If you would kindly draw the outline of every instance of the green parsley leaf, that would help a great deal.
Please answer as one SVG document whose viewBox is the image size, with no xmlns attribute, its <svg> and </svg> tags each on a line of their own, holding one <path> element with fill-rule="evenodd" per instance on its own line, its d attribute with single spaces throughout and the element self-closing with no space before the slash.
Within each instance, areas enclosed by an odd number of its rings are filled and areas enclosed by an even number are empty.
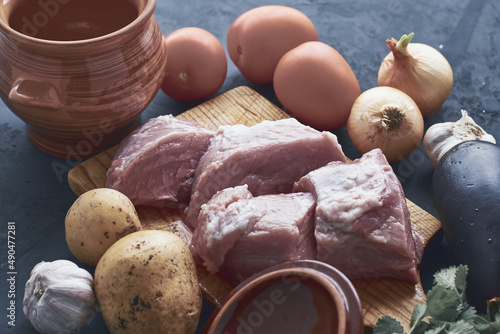
<svg viewBox="0 0 500 334">
<path fill-rule="evenodd" d="M 490 334 L 496 333 L 496 334 L 500 333 L 500 323 L 498 322 L 493 322 L 495 323 L 491 323 L 488 330 L 490 331 L 488 332 L 484 331 L 484 333 L 492 333 Z M 483 333 L 482 331 L 481 333 Z"/>
<path fill-rule="evenodd" d="M 422 320 L 426 317 L 427 313 L 427 308 L 426 304 L 417 304 L 412 314 L 411 320 L 411 324 L 413 324 L 413 325 L 408 334 L 421 334 L 426 333 L 426 332 L 429 328 L 429 324 Z"/>
<path fill-rule="evenodd" d="M 417 304 L 411 316 L 411 328 L 408 334 L 500 334 L 500 297 L 487 301 L 487 315 L 479 315 L 475 308 L 468 304 L 465 293 L 468 270 L 467 266 L 461 265 L 442 269 L 435 273 L 433 286 L 426 296 L 426 304 Z M 404 334 L 404 330 L 401 324 L 393 318 L 387 316 L 380 319 L 373 331 L 374 334 Z"/>
<path fill-rule="evenodd" d="M 449 334 L 479 334 L 479 333 L 474 327 L 474 326 L 467 322 L 463 320 L 459 320 L 458 322 L 450 324 L 448 329 L 447 332 Z"/>
<path fill-rule="evenodd" d="M 441 287 L 446 289 L 455 290 L 456 286 L 456 275 L 458 270 L 456 266 L 450 266 L 452 267 L 442 269 L 435 273 L 434 276 L 434 286 L 437 287 Z"/>
<path fill-rule="evenodd" d="M 458 308 L 461 303 L 461 299 L 457 295 L 454 290 L 444 289 L 439 285 L 434 287 L 427 293 L 427 314 L 435 320 L 452 322 L 456 320 L 460 314 Z"/>
<path fill-rule="evenodd" d="M 432 327 L 430 323 L 423 321 L 418 321 L 420 322 L 415 322 L 408 333 L 409 334 L 426 334 L 428 330 L 432 329 Z"/>
<path fill-rule="evenodd" d="M 426 305 L 421 303 L 416 305 L 412 314 L 411 321 L 411 323 L 417 323 L 421 321 L 426 315 L 427 309 Z"/>
<path fill-rule="evenodd" d="M 399 322 L 393 318 L 388 316 L 385 316 L 379 319 L 378 320 L 376 326 L 373 330 L 372 334 L 404 334 L 404 329 L 400 322 Z"/>
<path fill-rule="evenodd" d="M 432 328 L 425 331 L 425 334 L 444 334 L 448 333 L 448 328 L 447 324 L 441 324 L 437 325 Z"/>
</svg>

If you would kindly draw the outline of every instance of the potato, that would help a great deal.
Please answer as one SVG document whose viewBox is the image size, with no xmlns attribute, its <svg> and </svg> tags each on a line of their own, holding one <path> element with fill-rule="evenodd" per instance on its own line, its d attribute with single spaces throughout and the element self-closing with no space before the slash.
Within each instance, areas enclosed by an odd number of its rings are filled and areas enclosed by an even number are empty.
<svg viewBox="0 0 500 334">
<path fill-rule="evenodd" d="M 181 238 L 171 232 L 155 230 L 143 230 L 125 236 L 109 248 L 107 252 L 103 255 L 96 268 L 94 281 L 97 300 L 104 320 L 111 333 L 145 333 L 149 334 L 162 333 L 195 333 L 201 312 L 202 306 L 202 297 L 199 285 L 194 261 L 188 247 Z"/>
<path fill-rule="evenodd" d="M 134 206 L 127 196 L 118 191 L 108 188 L 98 188 L 87 192 L 81 195 L 73 204 L 68 211 L 65 220 L 65 229 L 66 241 L 71 252 L 77 259 L 89 265 L 96 266 L 100 258 L 111 245 L 122 237 L 130 233 L 140 230 L 142 227 Z"/>
</svg>

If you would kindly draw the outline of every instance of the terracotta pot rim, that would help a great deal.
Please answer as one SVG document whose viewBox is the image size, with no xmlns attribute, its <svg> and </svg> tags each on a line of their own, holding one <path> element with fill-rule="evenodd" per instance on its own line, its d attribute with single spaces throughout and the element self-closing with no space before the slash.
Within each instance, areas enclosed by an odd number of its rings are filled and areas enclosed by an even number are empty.
<svg viewBox="0 0 500 334">
<path fill-rule="evenodd" d="M 17 39 L 32 42 L 30 43 L 35 43 L 41 46 L 45 45 L 50 46 L 65 46 L 70 45 L 75 46 L 79 45 L 84 46 L 87 44 L 93 44 L 98 42 L 119 36 L 127 32 L 129 29 L 134 30 L 134 28 L 145 24 L 153 14 L 156 6 L 157 0 L 147 0 L 146 5 L 142 11 L 132 22 L 121 28 L 108 34 L 92 38 L 78 40 L 68 41 L 51 40 L 38 38 L 23 34 L 12 28 L 0 18 L 0 26 L 4 33 L 6 32 Z"/>
<path fill-rule="evenodd" d="M 320 284 L 328 293 L 330 297 L 338 308 L 339 320 L 339 327 L 351 333 L 360 333 L 363 327 L 362 323 L 363 319 L 360 299 L 354 287 L 348 278 L 341 272 L 337 269 L 315 260 L 300 260 L 279 264 L 267 269 L 247 279 L 241 283 L 224 299 L 219 307 L 212 315 L 208 325 L 203 332 L 207 334 L 213 333 L 219 326 L 227 311 L 231 309 L 233 303 L 242 300 L 246 294 L 265 282 L 284 276 L 293 276 L 311 279 Z"/>
</svg>

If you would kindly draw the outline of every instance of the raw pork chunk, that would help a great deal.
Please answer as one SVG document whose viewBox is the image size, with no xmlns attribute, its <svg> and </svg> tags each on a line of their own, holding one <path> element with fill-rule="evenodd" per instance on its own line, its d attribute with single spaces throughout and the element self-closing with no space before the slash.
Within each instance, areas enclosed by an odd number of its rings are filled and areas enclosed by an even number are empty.
<svg viewBox="0 0 500 334">
<path fill-rule="evenodd" d="M 342 271 L 351 279 L 366 278 L 395 278 L 414 283 L 417 281 L 417 266 L 420 261 L 422 246 L 421 241 L 413 236 L 409 212 L 402 186 L 387 161 L 381 150 L 376 149 L 364 154 L 361 158 L 349 163 L 333 162 L 304 176 L 294 187 L 295 191 L 309 191 L 317 198 L 315 236 L 317 243 L 317 259 L 332 265 Z"/>
<path fill-rule="evenodd" d="M 209 271 L 213 273 L 220 271 L 239 282 L 270 266 L 290 260 L 315 259 L 315 243 L 313 231 L 315 200 L 311 193 L 296 193 L 269 195 L 253 197 L 246 185 L 232 188 L 228 188 L 219 192 L 207 203 L 202 208 L 200 213 L 199 224 L 193 235 L 191 249 L 195 258 L 199 256 Z"/>
<path fill-rule="evenodd" d="M 107 187 L 113 188 L 127 195 L 135 205 L 143 205 L 159 207 L 186 207 L 190 199 L 195 170 L 201 157 L 206 151 L 215 132 L 204 128 L 196 123 L 166 114 L 150 120 L 122 141 L 110 167 L 107 173 Z"/>
<path fill-rule="evenodd" d="M 300 123 L 294 118 L 275 121 L 265 121 L 250 127 L 242 125 L 224 126 L 219 127 L 206 153 L 202 158 L 197 169 L 193 186 L 191 201 L 186 211 L 187 223 L 194 229 L 197 225 L 197 221 L 201 206 L 209 200 L 218 191 L 227 188 L 247 184 L 250 192 L 254 196 L 292 192 L 293 184 L 309 172 L 332 161 L 347 161 L 335 135 L 329 132 L 321 132 Z"/>
</svg>

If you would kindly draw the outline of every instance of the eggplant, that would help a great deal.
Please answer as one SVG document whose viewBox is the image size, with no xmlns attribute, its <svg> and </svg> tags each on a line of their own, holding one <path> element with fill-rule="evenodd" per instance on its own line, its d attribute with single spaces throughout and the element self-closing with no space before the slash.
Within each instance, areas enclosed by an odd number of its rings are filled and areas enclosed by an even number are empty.
<svg viewBox="0 0 500 334">
<path fill-rule="evenodd" d="M 441 158 L 434 171 L 432 182 L 433 201 L 454 263 L 467 265 L 469 270 L 466 293 L 469 303 L 483 313 L 486 309 L 486 301 L 495 297 L 500 297 L 500 146 L 484 141 L 473 140 L 460 143 L 452 148 Z"/>
</svg>

